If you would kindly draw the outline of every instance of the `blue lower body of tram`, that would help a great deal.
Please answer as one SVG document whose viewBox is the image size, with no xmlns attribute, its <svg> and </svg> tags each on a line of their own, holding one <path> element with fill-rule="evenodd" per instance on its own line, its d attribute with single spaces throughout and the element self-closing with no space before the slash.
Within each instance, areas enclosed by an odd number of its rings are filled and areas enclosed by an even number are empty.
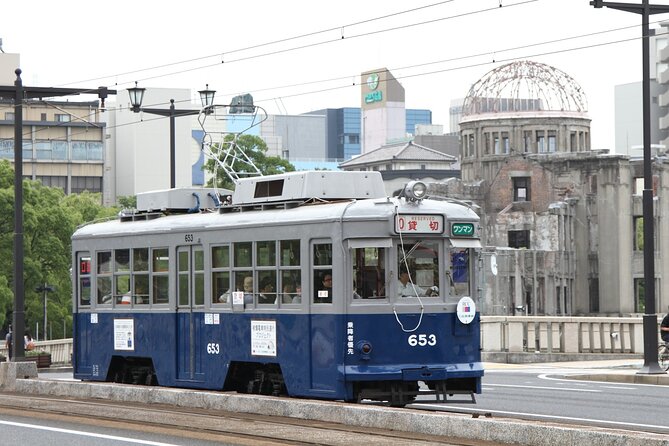
<svg viewBox="0 0 669 446">
<path fill-rule="evenodd" d="M 483 370 L 480 360 L 479 315 L 469 324 L 462 324 L 454 313 L 398 314 L 404 327 L 418 327 L 412 331 L 403 331 L 394 314 L 274 314 L 179 312 L 144 312 L 110 313 L 75 313 L 74 377 L 81 380 L 103 381 L 292 396 L 351 401 L 370 399 L 400 406 L 414 401 L 422 381 L 436 401 L 443 401 L 450 395 L 480 393 Z"/>
</svg>

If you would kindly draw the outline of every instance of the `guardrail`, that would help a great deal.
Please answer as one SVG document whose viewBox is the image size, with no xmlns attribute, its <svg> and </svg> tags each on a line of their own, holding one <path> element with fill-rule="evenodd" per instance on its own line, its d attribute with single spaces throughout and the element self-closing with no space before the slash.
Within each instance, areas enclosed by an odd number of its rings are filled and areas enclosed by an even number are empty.
<svg viewBox="0 0 669 446">
<path fill-rule="evenodd" d="M 643 354 L 643 321 L 641 317 L 589 317 L 481 316 L 481 344 L 483 353 L 528 353 L 580 355 L 608 353 L 638 355 Z M 71 364 L 73 345 L 72 338 L 36 342 L 36 350 L 52 353 L 52 364 Z M 7 356 L 7 350 L 3 345 L 0 349 L 0 354 Z"/>
<path fill-rule="evenodd" d="M 71 337 L 66 339 L 61 339 L 45 341 L 35 341 L 35 351 L 39 351 L 51 354 L 51 360 L 52 364 L 71 364 L 71 361 L 73 349 L 73 341 Z M 0 349 L 0 354 L 6 358 L 8 354 L 8 349 L 3 345 Z"/>
</svg>

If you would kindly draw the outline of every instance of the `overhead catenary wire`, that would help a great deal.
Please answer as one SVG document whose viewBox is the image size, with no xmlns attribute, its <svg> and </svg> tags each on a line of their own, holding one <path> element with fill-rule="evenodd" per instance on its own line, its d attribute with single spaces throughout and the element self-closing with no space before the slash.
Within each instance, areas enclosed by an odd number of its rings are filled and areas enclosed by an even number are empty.
<svg viewBox="0 0 669 446">
<path fill-rule="evenodd" d="M 400 76 L 395 76 L 398 80 L 421 76 L 432 75 L 452 71 L 472 68 L 489 64 L 560 53 L 585 49 L 631 41 L 642 37 L 635 37 L 601 43 L 561 49 L 503 59 L 495 59 L 493 63 L 490 60 L 478 63 Z M 572 36 L 540 42 L 531 43 L 504 49 L 497 49 L 494 53 L 496 54 L 545 45 L 594 36 L 638 27 L 638 25 L 633 25 Z M 355 82 L 338 86 L 289 94 L 285 94 L 263 99 L 256 98 L 256 102 L 275 101 L 283 99 L 281 98 L 295 97 L 326 92 L 356 86 Z M 389 70 L 402 70 L 468 59 L 490 55 L 491 53 L 486 51 L 457 57 L 392 68 Z M 258 89 L 249 89 L 252 93 L 290 88 L 295 88 L 315 84 L 351 79 L 351 75 L 339 77 L 292 84 Z M 396 27 L 370 33 L 364 33 L 359 36 L 395 29 L 399 29 L 409 26 L 415 26 L 439 20 L 445 20 L 445 17 L 428 21 Z M 364 23 L 415 10 L 421 8 L 415 8 L 398 13 L 390 14 L 369 20 L 356 22 L 354 24 Z M 527 1 L 504 6 L 506 7 L 513 6 L 534 2 L 539 0 L 529 0 Z M 451 2 L 451 0 L 420 7 L 424 8 Z M 492 9 L 497 10 L 498 7 L 466 13 L 471 14 Z M 292 38 L 278 40 L 273 42 L 292 40 Z M 659 33 L 654 36 L 659 36 L 668 33 Z M 319 33 L 319 32 L 301 35 L 309 35 Z M 155 119 L 148 119 L 144 121 L 151 121 Z M 129 125 L 133 123 L 119 125 Z"/>
<path fill-rule="evenodd" d="M 584 50 L 598 47 L 623 43 L 640 39 L 643 37 L 634 37 L 624 39 L 574 47 L 523 55 L 501 59 L 487 60 L 481 62 L 419 73 L 394 76 L 398 80 L 426 76 L 467 69 L 483 66 L 561 53 Z M 355 87 L 359 85 L 347 83 L 348 84 L 313 90 L 264 98 L 254 98 L 254 102 L 263 102 L 281 100 L 286 98 L 304 96 Z M 255 92 L 259 91 L 267 91 L 282 88 L 296 87 L 340 80 L 349 80 L 350 76 L 341 77 L 318 81 L 311 81 L 284 87 L 275 87 L 249 91 Z M 491 53 L 479 53 L 475 55 L 463 56 L 451 59 L 420 64 L 416 66 L 423 66 L 450 61 L 461 60 L 482 56 Z M 535 47 L 544 44 L 550 44 L 565 40 L 572 40 L 580 37 L 578 35 L 566 38 L 553 40 L 542 43 L 523 45 L 517 48 Z M 129 125 L 135 125 L 141 122 L 148 122 L 167 118 L 161 116 L 140 121 L 116 125 L 106 129 L 117 128 Z M 62 123 L 36 130 L 34 133 L 45 131 L 50 128 L 68 124 Z M 500 53 L 511 51 L 516 47 L 496 51 Z M 655 34 L 655 36 L 669 35 L 669 32 Z M 86 132 L 73 132 L 70 137 Z M 590 36 L 594 33 L 587 33 L 584 37 Z M 50 140 L 62 140 L 59 138 L 50 138 Z M 185 100 L 174 103 L 191 102 Z M 607 30 L 596 34 L 611 32 Z M 27 131 L 24 135 L 33 134 Z M 112 111 L 115 108 L 107 108 Z"/>
</svg>

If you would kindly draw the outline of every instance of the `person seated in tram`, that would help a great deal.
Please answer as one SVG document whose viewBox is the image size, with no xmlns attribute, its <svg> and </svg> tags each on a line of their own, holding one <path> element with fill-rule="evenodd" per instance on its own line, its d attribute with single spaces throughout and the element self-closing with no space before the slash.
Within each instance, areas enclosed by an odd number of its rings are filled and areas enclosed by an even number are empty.
<svg viewBox="0 0 669 446">
<path fill-rule="evenodd" d="M 276 299 L 276 295 L 273 282 L 270 277 L 266 277 L 261 281 L 258 298 L 258 303 L 263 304 L 270 304 L 275 303 Z"/>
<path fill-rule="evenodd" d="M 292 298 L 292 303 L 297 304 L 301 303 L 301 290 L 301 284 L 297 284 L 295 289 L 295 293 L 293 297 Z"/>
<path fill-rule="evenodd" d="M 332 303 L 332 273 L 323 273 L 322 276 L 321 285 L 316 289 L 316 293 L 314 297 L 314 303 Z"/>
</svg>

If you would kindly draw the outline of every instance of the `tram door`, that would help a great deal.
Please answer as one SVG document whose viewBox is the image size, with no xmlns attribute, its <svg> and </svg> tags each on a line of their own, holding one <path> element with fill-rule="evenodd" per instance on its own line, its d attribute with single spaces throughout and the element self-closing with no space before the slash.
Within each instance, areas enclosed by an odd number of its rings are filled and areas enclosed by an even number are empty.
<svg viewBox="0 0 669 446">
<path fill-rule="evenodd" d="M 204 374 L 202 368 L 202 349 L 199 345 L 198 340 L 203 338 L 202 334 L 203 324 L 203 312 L 198 310 L 202 310 L 204 306 L 204 252 L 202 246 L 197 245 L 177 247 L 177 291 L 178 295 L 177 318 L 177 380 L 204 381 Z"/>
<path fill-rule="evenodd" d="M 328 394 L 335 391 L 339 371 L 336 363 L 335 348 L 336 324 L 333 303 L 334 293 L 339 292 L 338 283 L 333 284 L 333 254 L 331 241 L 313 241 L 311 246 L 312 286 L 312 294 L 310 302 L 310 322 L 311 360 L 310 369 L 312 389 Z"/>
</svg>

